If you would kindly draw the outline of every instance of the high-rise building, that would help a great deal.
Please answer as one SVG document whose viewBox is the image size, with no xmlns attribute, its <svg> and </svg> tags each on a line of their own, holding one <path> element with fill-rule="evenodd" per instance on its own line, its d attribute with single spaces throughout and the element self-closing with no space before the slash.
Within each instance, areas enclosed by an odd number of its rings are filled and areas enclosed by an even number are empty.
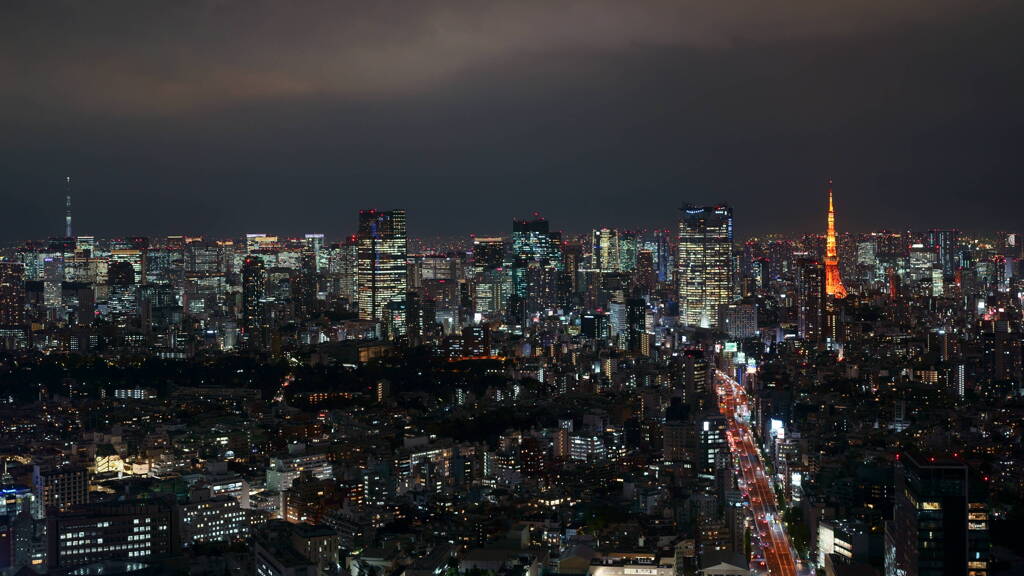
<svg viewBox="0 0 1024 576">
<path fill-rule="evenodd" d="M 312 234 L 306 234 L 304 238 L 306 246 L 306 251 L 311 252 L 314 258 L 315 271 L 318 273 L 325 267 L 325 261 L 323 248 L 324 238 L 324 234 L 320 233 L 314 233 Z"/>
<path fill-rule="evenodd" d="M 726 464 L 728 460 L 729 449 L 727 439 L 727 432 L 728 426 L 725 417 L 716 412 L 705 414 L 697 420 L 697 434 L 698 444 L 697 457 L 699 473 L 709 476 L 713 476 L 718 468 Z"/>
<path fill-rule="evenodd" d="M 756 336 L 758 332 L 756 303 L 748 302 L 732 303 L 721 306 L 719 313 L 719 328 L 731 338 L 748 338 Z"/>
<path fill-rule="evenodd" d="M 558 280 L 562 267 L 561 236 L 559 232 L 551 232 L 547 220 L 538 216 L 531 220 L 515 220 L 513 224 L 512 245 L 513 250 L 512 277 L 512 295 L 510 299 L 509 314 L 514 324 L 524 324 L 527 317 L 542 310 L 553 308 L 556 303 Z"/>
<path fill-rule="evenodd" d="M 652 291 L 656 287 L 658 280 L 654 264 L 654 254 L 649 250 L 643 249 L 638 251 L 636 260 L 635 281 L 636 285 L 648 292 Z"/>
<path fill-rule="evenodd" d="M 131 265 L 134 276 L 132 283 L 137 284 L 143 283 L 144 277 L 145 264 L 144 251 L 139 249 L 131 248 L 111 250 L 109 258 L 110 264 L 119 263 L 127 263 Z"/>
<path fill-rule="evenodd" d="M 819 261 L 808 259 L 803 259 L 798 262 L 796 287 L 797 327 L 798 336 L 811 342 L 818 342 L 824 337 L 824 314 L 826 297 L 824 268 Z"/>
<path fill-rule="evenodd" d="M 620 253 L 619 234 L 617 230 L 606 228 L 602 228 L 593 231 L 592 236 L 591 268 L 603 272 L 614 272 L 622 270 L 622 263 Z"/>
<path fill-rule="evenodd" d="M 832 181 L 828 180 L 828 197 L 829 201 L 827 222 L 828 222 L 826 239 L 825 260 L 826 294 L 841 299 L 846 297 L 847 292 L 841 280 L 835 228 L 835 217 L 832 194 Z"/>
<path fill-rule="evenodd" d="M 719 307 L 732 299 L 733 269 L 731 264 L 733 248 L 733 216 L 731 207 L 724 205 L 701 207 L 688 205 L 683 208 L 679 226 L 679 238 L 677 268 L 677 278 L 679 294 L 680 320 L 684 325 L 706 327 L 717 327 Z"/>
<path fill-rule="evenodd" d="M 689 418 L 689 410 L 687 405 L 683 403 L 681 396 L 673 396 L 665 413 L 665 419 L 662 426 L 663 440 L 663 457 L 665 462 L 677 463 L 693 459 L 693 446 L 695 435 L 692 423 Z"/>
<path fill-rule="evenodd" d="M 24 267 L 20 262 L 0 261 L 0 327 L 14 327 L 22 325 L 24 321 L 25 296 Z"/>
<path fill-rule="evenodd" d="M 686 403 L 696 412 L 704 408 L 710 388 L 710 377 L 711 373 L 708 360 L 701 349 L 687 349 L 680 354 L 681 364 L 681 370 L 679 388 Z"/>
<path fill-rule="evenodd" d="M 505 241 L 499 237 L 492 237 L 484 238 L 474 238 L 473 253 L 474 273 L 481 274 L 486 271 L 501 268 L 504 264 Z"/>
<path fill-rule="evenodd" d="M 933 229 L 928 232 L 928 244 L 937 252 L 938 258 L 938 262 L 942 269 L 944 276 L 951 277 L 958 267 L 958 258 L 961 250 L 960 243 L 960 234 L 959 230 L 953 229 Z"/>
<path fill-rule="evenodd" d="M 292 273 L 290 281 L 294 312 L 297 319 L 302 320 L 307 320 L 315 316 L 319 309 L 318 295 L 319 291 L 318 252 L 308 248 L 300 254 L 300 264 L 298 269 Z"/>
<path fill-rule="evenodd" d="M 360 319 L 384 321 L 388 314 L 388 303 L 398 302 L 403 310 L 408 286 L 406 215 L 404 210 L 380 211 L 376 210 L 363 210 L 359 212 L 357 277 L 358 281 L 358 306 Z M 404 321 L 394 322 L 395 335 L 389 333 L 389 337 L 405 334 Z"/>
<path fill-rule="evenodd" d="M 654 236 L 655 260 L 658 279 L 659 282 L 667 282 L 672 280 L 673 276 L 673 271 L 672 260 L 673 252 L 670 239 L 671 234 L 671 230 L 654 230 Z"/>
<path fill-rule="evenodd" d="M 561 269 L 560 233 L 550 231 L 550 226 L 547 220 L 535 214 L 533 220 L 514 220 L 513 225 L 512 242 L 513 256 L 516 261 L 524 261 L 535 260 Z"/>
<path fill-rule="evenodd" d="M 337 296 L 346 300 L 350 309 L 355 310 L 358 304 L 358 254 L 359 240 L 355 234 L 346 238 L 344 242 L 332 246 L 331 255 L 328 261 L 328 269 L 332 283 L 332 292 Z"/>
<path fill-rule="evenodd" d="M 636 267 L 638 251 L 640 246 L 639 237 L 636 231 L 618 231 L 619 245 L 619 270 L 626 271 L 633 271 Z"/>
<path fill-rule="evenodd" d="M 647 313 L 647 304 L 643 298 L 630 298 L 625 301 L 626 321 L 626 342 L 628 351 L 646 356 L 650 354 L 651 335 L 647 331 L 646 321 Z"/>
<path fill-rule="evenodd" d="M 265 302 L 267 279 L 267 274 L 262 258 L 255 256 L 247 256 L 244 261 L 242 267 L 242 318 L 244 330 L 254 344 L 259 344 L 262 340 L 268 321 Z"/>
<path fill-rule="evenodd" d="M 887 576 L 986 576 L 989 572 L 989 515 L 986 492 L 983 482 L 973 474 L 964 462 L 947 456 L 926 456 L 913 452 L 903 452 L 897 463 L 895 477 L 895 502 L 892 519 L 885 527 L 885 572 Z"/>
</svg>

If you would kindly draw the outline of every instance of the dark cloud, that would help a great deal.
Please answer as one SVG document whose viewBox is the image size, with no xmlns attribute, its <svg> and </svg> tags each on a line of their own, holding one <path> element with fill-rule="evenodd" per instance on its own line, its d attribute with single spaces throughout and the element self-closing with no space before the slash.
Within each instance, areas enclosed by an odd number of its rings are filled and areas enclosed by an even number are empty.
<svg viewBox="0 0 1024 576">
<path fill-rule="evenodd" d="M 414 233 L 501 232 L 513 215 L 539 209 L 570 231 L 597 225 L 647 226 L 672 224 L 674 208 L 684 201 L 733 201 L 741 233 L 820 228 L 820 182 L 830 174 L 837 182 L 841 226 L 864 229 L 885 226 L 1012 227 L 1022 207 L 1012 166 L 1020 153 L 1024 5 L 1011 2 L 623 2 L 600 0 L 556 2 L 68 2 L 7 3 L 0 10 L 0 134 L 0 194 L 9 214 L 2 238 L 41 237 L 59 229 L 62 176 L 72 173 L 76 183 L 76 221 L 81 232 L 234 234 L 255 231 L 348 233 L 359 206 L 406 206 Z"/>
</svg>

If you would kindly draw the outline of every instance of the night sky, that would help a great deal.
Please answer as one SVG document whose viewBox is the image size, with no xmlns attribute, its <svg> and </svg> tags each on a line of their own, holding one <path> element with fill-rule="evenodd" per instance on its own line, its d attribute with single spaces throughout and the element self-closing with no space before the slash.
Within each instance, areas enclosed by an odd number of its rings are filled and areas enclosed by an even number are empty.
<svg viewBox="0 0 1024 576">
<path fill-rule="evenodd" d="M 407 208 L 411 235 L 508 233 L 512 218 L 540 210 L 556 228 L 578 233 L 596 226 L 671 226 L 682 202 L 734 204 L 738 236 L 825 229 L 824 180 L 834 178 L 839 230 L 955 226 L 970 230 L 1023 229 L 1020 167 L 1024 146 L 1024 2 L 868 1 L 575 1 L 446 2 L 425 0 L 361 2 L 39 2 L 4 1 L 0 9 L 0 241 L 62 234 L 64 175 L 74 177 L 75 233 L 99 236 L 324 232 L 333 239 L 354 231 L 358 208 Z"/>
</svg>

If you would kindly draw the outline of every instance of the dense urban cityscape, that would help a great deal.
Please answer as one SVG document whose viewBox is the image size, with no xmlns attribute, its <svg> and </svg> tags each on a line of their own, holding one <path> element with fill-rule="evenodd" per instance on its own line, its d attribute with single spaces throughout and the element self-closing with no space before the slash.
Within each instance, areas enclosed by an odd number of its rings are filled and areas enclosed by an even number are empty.
<svg viewBox="0 0 1024 576">
<path fill-rule="evenodd" d="M 428 242 L 407 237 L 407 211 L 367 209 L 351 215 L 350 228 L 292 238 L 257 232 L 226 238 L 176 236 L 101 238 L 78 234 L 68 193 L 63 235 L 10 245 L 0 258 L 0 460 L 0 569 L 6 574 L 212 574 L 401 576 L 647 576 L 805 574 L 854 575 L 996 574 L 1019 565 L 1024 488 L 1022 315 L 1024 240 L 1017 232 L 966 233 L 954 229 L 842 232 L 842 206 L 856 198 L 829 182 L 821 188 L 821 228 L 799 236 L 769 235 L 739 239 L 746 216 L 726 204 L 681 206 L 675 229 L 602 229 L 568 235 L 536 212 L 499 234 Z"/>
<path fill-rule="evenodd" d="M 1024 0 L 901 0 L 1 0 L 0 5 L 0 576 L 1024 576 L 1024 192 Z"/>
</svg>

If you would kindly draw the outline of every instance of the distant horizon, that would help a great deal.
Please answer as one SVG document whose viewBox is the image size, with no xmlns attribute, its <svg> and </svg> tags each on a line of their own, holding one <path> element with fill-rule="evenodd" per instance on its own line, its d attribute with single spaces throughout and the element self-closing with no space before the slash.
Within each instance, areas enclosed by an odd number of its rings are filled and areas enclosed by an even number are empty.
<svg viewBox="0 0 1024 576">
<path fill-rule="evenodd" d="M 162 240 L 173 237 L 200 238 L 205 241 L 233 241 L 244 240 L 247 234 L 264 234 L 286 240 L 301 240 L 307 234 L 323 234 L 325 243 L 334 243 L 342 241 L 355 234 L 354 226 L 351 232 L 335 235 L 325 231 L 312 230 L 298 233 L 282 233 L 270 230 L 242 232 L 224 235 L 220 234 L 187 233 L 147 234 L 136 233 L 124 234 L 95 234 L 74 232 L 72 238 L 91 237 L 101 241 L 138 237 Z M 931 230 L 956 230 L 962 235 L 975 240 L 991 240 L 990 236 L 1021 233 L 1020 231 L 1008 229 L 972 230 L 954 226 L 915 228 L 906 227 L 896 228 L 880 228 L 865 230 L 844 230 L 838 227 L 837 235 L 841 237 L 848 235 L 865 235 L 884 232 L 901 234 L 912 233 L 926 233 Z M 473 232 L 462 234 L 407 234 L 409 241 L 471 241 L 475 238 L 492 238 L 499 237 L 509 241 L 512 233 L 510 220 L 509 230 L 498 232 Z M 559 232 L 569 238 L 583 237 L 600 228 L 649 233 L 658 230 L 678 231 L 677 226 L 644 228 L 623 226 L 600 226 L 578 231 L 552 226 L 552 232 Z M 808 236 L 825 236 L 825 226 L 819 231 L 796 231 L 792 232 L 772 231 L 749 235 L 735 235 L 734 242 L 738 244 L 752 240 L 775 236 L 793 240 Z M 0 243 L 9 248 L 31 242 L 43 243 L 53 239 L 65 238 L 59 235 L 5 240 Z"/>
</svg>

